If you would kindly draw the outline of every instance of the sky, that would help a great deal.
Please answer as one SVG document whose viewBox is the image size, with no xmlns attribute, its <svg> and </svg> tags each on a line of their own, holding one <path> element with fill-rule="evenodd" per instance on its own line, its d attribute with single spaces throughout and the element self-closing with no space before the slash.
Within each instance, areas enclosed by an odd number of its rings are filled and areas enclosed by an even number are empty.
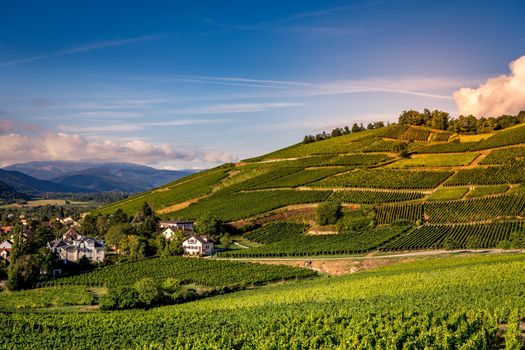
<svg viewBox="0 0 525 350">
<path fill-rule="evenodd" d="M 381 1 L 315 1 L 311 0 L 223 1 L 28 1 L 3 1 L 0 7 L 0 166 L 34 160 L 128 161 L 167 169 L 204 168 L 254 156 L 299 142 L 303 136 L 341 126 L 380 120 L 394 122 L 401 111 L 409 109 L 442 109 L 454 115 L 471 113 L 478 116 L 513 112 L 525 108 L 525 57 L 525 26 L 523 22 L 525 2 L 521 0 L 493 1 L 417 1 L 403 0 Z"/>
</svg>

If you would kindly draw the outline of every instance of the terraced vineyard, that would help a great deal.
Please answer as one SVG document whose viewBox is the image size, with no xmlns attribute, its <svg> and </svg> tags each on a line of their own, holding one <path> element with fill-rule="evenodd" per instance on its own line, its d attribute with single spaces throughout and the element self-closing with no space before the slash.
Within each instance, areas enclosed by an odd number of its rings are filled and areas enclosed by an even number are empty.
<svg viewBox="0 0 525 350">
<path fill-rule="evenodd" d="M 146 200 L 166 219 L 180 219 L 197 220 L 210 215 L 237 225 L 271 221 L 294 216 L 297 210 L 303 221 L 313 223 L 316 205 L 326 201 L 337 201 L 343 203 L 345 216 L 365 205 L 372 214 L 369 221 L 382 229 L 401 221 L 426 226 L 440 224 L 490 223 L 500 220 L 525 220 L 523 185 L 525 181 L 525 125 L 520 125 L 487 134 L 469 135 L 417 126 L 395 125 L 326 138 L 320 141 L 298 144 L 264 155 L 203 172 L 167 185 L 148 193 L 135 196 L 103 208 L 100 212 L 109 213 L 120 207 L 130 214 L 137 211 Z M 331 235 L 326 238 L 301 235 L 296 237 L 303 246 L 296 250 L 287 246 L 295 244 L 290 241 L 279 244 L 269 243 L 241 254 L 301 254 L 308 247 L 316 254 L 332 254 L 338 245 L 341 252 L 362 251 L 375 247 L 377 241 L 366 231 L 361 238 L 354 234 Z M 375 244 L 364 244 L 368 239 Z"/>
<path fill-rule="evenodd" d="M 313 184 L 312 185 L 320 187 L 360 187 L 402 189 L 424 189 L 435 188 L 453 174 L 453 172 L 445 171 L 414 171 L 392 170 L 357 170 L 337 176 L 333 176 Z"/>
<path fill-rule="evenodd" d="M 315 272 L 297 268 L 278 266 L 264 265 L 253 263 L 225 262 L 200 259 L 193 259 L 172 256 L 148 259 L 120 264 L 98 269 L 92 272 L 42 283 L 43 286 L 49 285 L 98 286 L 112 287 L 131 286 L 140 279 L 147 277 L 151 277 L 159 281 L 169 278 L 174 278 L 184 283 L 193 283 L 199 285 L 211 287 L 219 287 L 238 284 L 262 284 L 277 281 L 315 276 Z"/>
<path fill-rule="evenodd" d="M 397 202 L 409 201 L 423 198 L 424 196 L 421 192 L 411 191 L 394 191 L 372 190 L 340 190 L 334 192 L 329 199 L 337 200 L 345 203 L 364 204 L 373 204 Z"/>
<path fill-rule="evenodd" d="M 229 251 L 220 254 L 220 256 L 233 257 L 265 257 L 321 255 L 344 254 L 363 253 L 376 248 L 406 231 L 409 227 L 392 227 L 368 230 L 361 232 L 345 232 L 337 234 L 327 235 L 309 235 L 305 233 L 308 226 L 294 223 L 283 223 L 278 222 L 271 223 L 246 235 L 245 238 L 264 244 L 263 246 L 255 248 Z"/>
<path fill-rule="evenodd" d="M 525 222 L 500 222 L 502 223 L 482 224 L 437 225 L 428 225 L 414 230 L 401 238 L 382 247 L 381 250 L 386 251 L 427 249 L 437 249 L 452 248 L 456 249 L 475 248 L 487 248 L 496 247 L 502 242 L 507 241 L 510 237 L 511 233 L 521 235 L 525 238 Z"/>
<path fill-rule="evenodd" d="M 484 221 L 499 219 L 520 218 L 525 216 L 525 194 L 504 194 L 504 195 L 464 200 L 434 202 L 415 204 L 391 205 L 380 206 L 377 211 L 377 222 L 380 224 L 389 224 L 398 220 L 403 220 L 416 221 L 425 218 L 428 223 L 458 223 Z"/>
</svg>

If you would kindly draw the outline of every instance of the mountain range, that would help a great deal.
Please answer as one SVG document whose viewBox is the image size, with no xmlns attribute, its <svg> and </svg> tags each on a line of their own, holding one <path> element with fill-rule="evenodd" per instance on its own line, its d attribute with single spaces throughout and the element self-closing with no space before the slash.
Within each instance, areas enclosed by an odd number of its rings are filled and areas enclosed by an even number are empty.
<svg viewBox="0 0 525 350">
<path fill-rule="evenodd" d="M 13 198 L 14 193 L 36 196 L 46 193 L 64 193 L 69 192 L 73 193 L 92 192 L 121 192 L 132 193 L 144 191 L 154 188 L 196 172 L 195 170 L 163 170 L 141 165 L 126 163 L 105 163 L 58 161 L 37 161 L 10 165 L 0 170 L 0 181 L 5 193 Z"/>
</svg>

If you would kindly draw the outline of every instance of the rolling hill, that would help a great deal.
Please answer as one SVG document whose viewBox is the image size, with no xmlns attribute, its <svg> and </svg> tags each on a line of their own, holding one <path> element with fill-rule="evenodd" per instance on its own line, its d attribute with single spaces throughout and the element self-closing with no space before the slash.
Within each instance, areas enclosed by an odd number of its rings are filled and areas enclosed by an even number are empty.
<svg viewBox="0 0 525 350">
<path fill-rule="evenodd" d="M 28 175 L 37 179 L 52 182 L 62 187 L 74 190 L 69 192 L 109 192 L 113 191 L 131 193 L 142 192 L 162 185 L 195 172 L 192 170 L 182 170 L 178 171 L 168 170 L 162 170 L 140 165 L 128 163 L 103 163 L 83 162 L 61 161 L 41 161 L 16 164 L 8 166 L 3 170 L 16 171 Z"/>
<path fill-rule="evenodd" d="M 271 241 L 261 239 L 262 247 L 225 253 L 236 256 L 264 256 L 355 253 L 374 249 L 385 250 L 433 249 L 440 248 L 478 248 L 495 247 L 525 235 L 525 201 L 525 162 L 525 125 L 522 124 L 492 133 L 480 135 L 463 135 L 423 127 L 396 124 L 382 128 L 362 131 L 305 144 L 301 143 L 258 157 L 204 171 L 104 207 L 100 211 L 107 214 L 119 208 L 131 214 L 139 210 L 143 202 L 148 202 L 163 218 L 198 219 L 206 215 L 216 216 L 236 227 L 241 227 L 251 223 L 263 225 L 261 237 L 274 235 Z M 367 222 L 369 228 L 356 233 L 354 229 L 344 229 L 338 234 L 315 236 L 306 234 L 312 226 L 315 206 L 329 200 L 341 201 L 345 207 L 350 227 L 359 220 Z M 281 227 L 273 234 L 271 225 L 282 221 L 310 223 L 306 226 Z M 294 249 L 283 248 L 287 239 L 296 243 Z M 407 149 L 403 158 L 399 149 Z M 276 242 L 275 235 L 280 235 Z"/>
</svg>

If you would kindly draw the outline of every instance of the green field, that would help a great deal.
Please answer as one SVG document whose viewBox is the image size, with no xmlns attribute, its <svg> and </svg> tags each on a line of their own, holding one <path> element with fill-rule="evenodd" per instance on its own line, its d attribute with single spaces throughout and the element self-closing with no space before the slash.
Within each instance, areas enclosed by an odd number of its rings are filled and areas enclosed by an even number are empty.
<svg viewBox="0 0 525 350">
<path fill-rule="evenodd" d="M 522 289 L 525 276 L 525 256 L 500 255 L 425 259 L 337 278 L 325 278 L 284 284 L 219 296 L 185 304 L 145 310 L 73 313 L 69 312 L 0 314 L 0 347 L 46 349 L 55 347 L 82 349 L 144 349 L 165 348 L 266 349 L 285 348 L 293 349 L 378 348 L 383 349 L 392 348 L 493 349 L 501 346 L 514 349 L 520 349 L 519 324 L 525 305 Z M 504 327 L 506 333 L 498 332 Z"/>
<path fill-rule="evenodd" d="M 451 187 L 449 188 L 439 188 L 428 197 L 429 202 L 430 201 L 436 201 L 451 200 L 460 199 L 469 191 L 469 187 Z"/>
</svg>

